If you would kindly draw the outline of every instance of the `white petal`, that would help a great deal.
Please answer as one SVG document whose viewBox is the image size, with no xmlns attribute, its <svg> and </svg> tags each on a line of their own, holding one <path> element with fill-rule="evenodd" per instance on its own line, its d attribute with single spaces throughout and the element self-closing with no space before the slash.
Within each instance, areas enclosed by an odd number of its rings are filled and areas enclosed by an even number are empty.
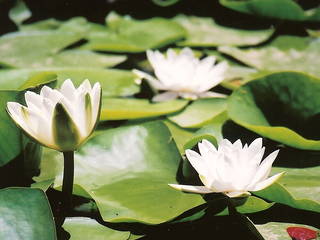
<svg viewBox="0 0 320 240">
<path fill-rule="evenodd" d="M 93 87 L 93 88 L 90 95 L 91 96 L 92 108 L 92 124 L 96 125 L 95 124 L 96 122 L 100 120 L 98 119 L 101 102 L 101 96 L 102 92 L 101 91 L 101 87 L 99 82 L 97 82 Z M 90 126 L 93 127 L 95 126 Z"/>
<path fill-rule="evenodd" d="M 35 135 L 32 130 L 26 122 L 25 119 L 24 113 L 22 109 L 25 107 L 16 102 L 8 102 L 7 105 L 7 109 L 9 114 L 14 121 L 19 126 L 26 132 L 30 135 Z"/>
<path fill-rule="evenodd" d="M 188 160 L 193 167 L 198 173 L 198 174 L 203 176 L 207 176 L 208 170 L 206 164 L 206 163 L 198 153 L 192 150 L 188 149 L 185 152 Z"/>
<path fill-rule="evenodd" d="M 46 86 L 42 87 L 42 88 L 40 92 L 40 95 L 44 98 L 48 99 L 49 100 L 55 105 L 63 96 L 60 92 L 47 86 Z"/>
<path fill-rule="evenodd" d="M 76 91 L 76 90 L 73 83 L 70 79 L 66 79 L 68 80 L 65 80 L 61 86 L 60 91 L 62 95 L 63 95 L 71 101 L 73 101 L 75 96 L 74 95 Z"/>
<path fill-rule="evenodd" d="M 245 191 L 233 191 L 231 192 L 227 192 L 223 193 L 225 194 L 229 197 L 231 198 L 236 197 L 242 197 L 251 195 L 249 192 Z"/>
<path fill-rule="evenodd" d="M 138 76 L 143 79 L 146 79 L 151 86 L 152 87 L 158 90 L 164 90 L 165 88 L 163 84 L 158 80 L 152 76 L 146 73 L 139 70 L 134 69 L 133 72 Z"/>
<path fill-rule="evenodd" d="M 185 99 L 194 100 L 198 99 L 199 97 L 197 93 L 187 92 L 181 92 L 177 93 L 180 94 L 178 95 Z"/>
<path fill-rule="evenodd" d="M 160 102 L 172 100 L 177 98 L 178 96 L 179 95 L 175 92 L 167 91 L 169 92 L 165 92 L 157 95 L 152 98 L 152 101 L 156 102 Z"/>
<path fill-rule="evenodd" d="M 78 94 L 80 92 L 90 92 L 91 90 L 91 85 L 89 80 L 87 79 L 85 80 L 84 80 L 78 88 L 77 90 Z"/>
<path fill-rule="evenodd" d="M 184 47 L 181 51 L 180 53 L 181 55 L 185 55 L 192 58 L 194 57 L 194 54 L 192 50 L 188 47 Z"/>
<path fill-rule="evenodd" d="M 285 172 L 280 172 L 282 173 L 279 173 L 271 177 L 270 177 L 267 179 L 258 183 L 254 186 L 251 188 L 247 190 L 251 191 L 259 191 L 265 188 L 266 188 L 271 185 L 275 182 L 285 174 Z"/>
<path fill-rule="evenodd" d="M 207 188 L 204 186 L 199 186 L 185 185 L 171 184 L 167 184 L 171 187 L 178 190 L 188 192 L 203 194 L 211 193 L 213 192 L 212 190 Z"/>
<path fill-rule="evenodd" d="M 201 98 L 226 98 L 228 95 L 223 94 L 209 91 L 206 91 L 208 92 L 204 92 L 197 95 Z"/>
<path fill-rule="evenodd" d="M 266 179 L 270 173 L 272 166 L 272 165 L 278 154 L 279 150 L 275 150 L 277 151 L 272 152 L 269 156 L 264 159 L 258 168 L 258 169 L 254 177 L 251 181 L 251 184 L 247 187 L 250 188 L 250 189 L 258 183 Z"/>
</svg>

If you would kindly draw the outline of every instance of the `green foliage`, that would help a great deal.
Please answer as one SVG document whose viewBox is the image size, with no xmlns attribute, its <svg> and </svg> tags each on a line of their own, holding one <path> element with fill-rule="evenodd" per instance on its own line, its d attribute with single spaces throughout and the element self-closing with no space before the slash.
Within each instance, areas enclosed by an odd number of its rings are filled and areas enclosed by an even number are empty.
<svg viewBox="0 0 320 240">
<path fill-rule="evenodd" d="M 55 226 L 51 210 L 46 196 L 42 190 L 25 188 L 8 188 L 0 190 L 0 238 L 4 240 L 22 240 L 26 239 L 31 240 L 37 240 L 41 239 L 52 240 L 56 240 Z"/>
<path fill-rule="evenodd" d="M 70 240 L 89 240 L 87 239 L 96 240 L 101 240 L 106 239 L 106 235 L 108 239 L 109 240 L 124 240 L 128 239 L 130 233 L 129 232 L 117 231 L 106 227 L 101 225 L 94 220 L 89 218 L 79 217 L 74 217 L 70 218 L 67 218 L 64 223 L 63 227 L 66 231 L 70 233 L 71 237 Z"/>
<path fill-rule="evenodd" d="M 269 75 L 248 83 L 235 91 L 229 99 L 228 108 L 228 113 L 231 119 L 240 125 L 263 136 L 293 147 L 301 149 L 320 150 L 320 143 L 318 139 L 318 126 L 317 122 L 318 116 L 319 102 L 317 96 L 320 89 L 320 80 L 301 73 L 291 72 L 282 72 Z"/>
<path fill-rule="evenodd" d="M 243 1 L 229 0 L 220 0 L 220 3 L 226 7 L 230 8 L 237 11 L 249 14 L 257 15 L 263 17 L 280 19 L 296 21 L 320 21 L 320 7 L 318 7 L 304 11 L 302 7 L 294 0 L 247 0 Z"/>
</svg>

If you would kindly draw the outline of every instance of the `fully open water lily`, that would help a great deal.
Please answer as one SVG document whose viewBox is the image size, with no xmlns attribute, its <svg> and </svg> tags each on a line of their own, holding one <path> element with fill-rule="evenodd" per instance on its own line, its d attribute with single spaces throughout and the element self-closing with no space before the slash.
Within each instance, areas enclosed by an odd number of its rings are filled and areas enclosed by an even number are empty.
<svg viewBox="0 0 320 240">
<path fill-rule="evenodd" d="M 280 173 L 268 178 L 274 161 L 276 159 L 279 149 L 273 152 L 262 161 L 265 149 L 262 145 L 262 139 L 258 138 L 249 145 L 245 144 L 243 147 L 240 139 L 232 144 L 229 140 L 225 139 L 222 140 L 217 150 L 209 141 L 204 140 L 198 144 L 200 154 L 191 150 L 186 150 L 186 155 L 189 161 L 198 173 L 201 180 L 204 186 L 194 186 L 188 185 L 168 184 L 173 188 L 184 191 L 203 194 L 215 192 L 218 193 L 223 193 L 230 197 L 236 197 L 250 195 L 249 191 L 259 191 L 269 186 L 281 177 L 284 173 Z"/>
<path fill-rule="evenodd" d="M 98 82 L 92 87 L 87 79 L 76 89 L 69 78 L 62 85 L 60 90 L 52 89 L 45 85 L 41 90 L 39 95 L 28 90 L 25 94 L 25 100 L 27 107 L 15 102 L 7 102 L 7 110 L 9 114 L 18 126 L 29 136 L 43 145 L 62 152 L 76 150 L 92 133 L 98 121 L 101 105 L 101 88 Z"/>
<path fill-rule="evenodd" d="M 170 49 L 167 51 L 166 56 L 158 51 L 147 50 L 147 57 L 152 67 L 153 67 L 156 78 L 144 72 L 138 70 L 134 70 L 134 73 L 139 77 L 138 81 L 141 82 L 141 79 L 146 79 L 153 88 L 165 92 L 157 95 L 153 99 L 153 101 L 166 101 L 180 97 L 188 99 L 192 99 L 212 97 L 225 97 L 225 95 L 209 91 L 212 88 L 220 83 L 224 79 L 224 75 L 227 69 L 227 62 L 222 62 L 216 65 L 215 64 L 216 60 L 214 56 L 209 56 L 201 60 L 195 57 L 191 49 L 189 48 L 184 48 L 178 55 L 174 50 Z"/>
</svg>

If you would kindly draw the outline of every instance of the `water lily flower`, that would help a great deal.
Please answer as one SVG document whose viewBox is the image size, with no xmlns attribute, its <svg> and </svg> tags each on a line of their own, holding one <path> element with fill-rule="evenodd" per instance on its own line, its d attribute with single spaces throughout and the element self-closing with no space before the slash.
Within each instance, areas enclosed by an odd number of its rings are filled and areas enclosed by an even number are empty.
<svg viewBox="0 0 320 240">
<path fill-rule="evenodd" d="M 16 102 L 7 102 L 7 111 L 16 124 L 29 136 L 43 145 L 56 150 L 63 152 L 76 150 L 92 133 L 98 121 L 101 107 L 101 87 L 99 83 L 95 83 L 93 88 L 87 79 L 76 89 L 72 82 L 69 78 L 62 85 L 60 90 L 52 89 L 47 86 L 42 87 L 39 95 L 28 90 L 25 94 L 26 107 Z"/>
<path fill-rule="evenodd" d="M 153 101 L 166 101 L 180 97 L 193 100 L 198 98 L 217 97 L 225 97 L 225 95 L 209 91 L 212 88 L 220 83 L 224 78 L 227 67 L 227 62 L 222 62 L 216 65 L 215 66 L 216 57 L 209 56 L 201 60 L 195 57 L 191 49 L 189 48 L 184 48 L 178 55 L 174 50 L 170 49 L 167 51 L 166 56 L 158 51 L 147 50 L 147 56 L 148 60 L 153 68 L 156 78 L 144 72 L 137 70 L 132 71 L 138 76 L 137 83 L 141 82 L 141 79 L 146 79 L 153 88 L 165 92 L 157 95 L 153 98 Z"/>
<path fill-rule="evenodd" d="M 272 165 L 278 154 L 279 150 L 273 152 L 262 161 L 265 149 L 262 145 L 262 138 L 258 138 L 249 145 L 245 144 L 243 147 L 240 139 L 232 144 L 229 140 L 225 139 L 222 140 L 217 149 L 209 141 L 204 140 L 198 144 L 200 154 L 191 150 L 186 150 L 186 154 L 187 158 L 191 164 L 198 173 L 201 181 L 205 186 L 194 186 L 188 185 L 168 184 L 173 188 L 184 191 L 203 194 L 216 192 L 217 193 L 223 193 L 230 197 L 248 196 L 250 191 L 258 191 L 267 187 L 279 179 L 285 172 L 280 173 L 268 178 Z"/>
</svg>

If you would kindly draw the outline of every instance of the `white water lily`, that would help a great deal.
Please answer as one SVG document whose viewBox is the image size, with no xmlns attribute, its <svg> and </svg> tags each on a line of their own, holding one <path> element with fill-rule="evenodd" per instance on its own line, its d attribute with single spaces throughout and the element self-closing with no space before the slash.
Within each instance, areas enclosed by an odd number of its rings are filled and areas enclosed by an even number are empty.
<svg viewBox="0 0 320 240">
<path fill-rule="evenodd" d="M 285 172 L 280 173 L 268 178 L 274 161 L 276 159 L 279 149 L 273 152 L 262 161 L 265 149 L 262 145 L 262 139 L 258 138 L 252 142 L 249 146 L 246 143 L 243 147 L 240 139 L 233 143 L 225 139 L 222 140 L 217 150 L 209 141 L 204 140 L 198 144 L 200 154 L 191 150 L 186 150 L 186 156 L 191 164 L 198 173 L 201 180 L 204 186 L 194 186 L 188 185 L 168 184 L 173 188 L 184 191 L 203 194 L 215 192 L 218 193 L 223 193 L 230 197 L 236 197 L 250 195 L 249 191 L 258 191 L 267 187 L 279 179 Z"/>
<path fill-rule="evenodd" d="M 138 82 L 141 82 L 141 79 L 146 79 L 153 88 L 157 90 L 162 90 L 166 92 L 156 95 L 153 99 L 153 101 L 166 101 L 180 97 L 188 99 L 192 99 L 212 97 L 225 97 L 225 95 L 208 91 L 212 88 L 220 83 L 224 78 L 227 67 L 227 62 L 222 62 L 216 65 L 215 66 L 216 57 L 209 56 L 201 60 L 195 57 L 191 49 L 189 48 L 184 48 L 178 55 L 174 50 L 170 49 L 167 51 L 166 56 L 158 51 L 147 50 L 147 56 L 148 60 L 153 68 L 156 78 L 144 72 L 137 70 L 132 71 L 139 77 Z"/>
<path fill-rule="evenodd" d="M 43 86 L 39 94 L 29 91 L 25 92 L 25 100 L 27 107 L 15 102 L 7 102 L 7 110 L 9 114 L 18 126 L 29 136 L 43 145 L 59 151 L 73 151 L 79 147 L 92 133 L 98 121 L 101 107 L 101 86 L 97 82 L 92 88 L 89 81 L 85 80 L 77 89 L 75 87 L 69 78 L 62 85 L 60 90 L 52 89 L 47 86 Z"/>
</svg>

